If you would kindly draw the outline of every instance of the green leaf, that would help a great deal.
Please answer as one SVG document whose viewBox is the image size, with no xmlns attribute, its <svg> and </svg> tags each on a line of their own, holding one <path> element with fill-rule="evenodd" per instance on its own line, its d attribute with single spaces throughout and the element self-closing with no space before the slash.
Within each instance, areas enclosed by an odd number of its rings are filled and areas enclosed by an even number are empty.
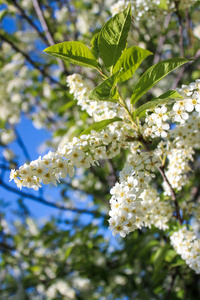
<svg viewBox="0 0 200 300">
<path fill-rule="evenodd" d="M 117 76 L 118 76 L 121 70 L 119 70 L 111 76 L 105 80 L 94 89 L 90 92 L 89 97 L 90 100 L 106 100 L 110 98 L 112 99 L 113 94 L 112 91 L 115 85 L 117 80 Z"/>
<path fill-rule="evenodd" d="M 98 69 L 98 63 L 95 57 L 90 49 L 86 46 L 83 43 L 74 41 L 69 41 L 71 42 L 65 42 L 54 45 L 47 48 L 43 51 L 55 57 L 56 57 L 68 62 L 72 63 L 76 65 L 93 68 Z"/>
<path fill-rule="evenodd" d="M 177 99 L 183 98 L 178 92 L 171 90 L 161 95 L 157 98 L 155 98 L 142 105 L 137 109 L 135 110 L 133 114 L 133 118 L 140 117 L 144 116 L 146 110 L 148 109 L 152 109 L 158 105 L 166 104 L 167 103 L 173 99 L 179 98 Z"/>
<path fill-rule="evenodd" d="M 171 264 L 170 266 L 173 267 L 177 267 L 183 265 L 187 264 L 186 263 L 185 261 L 180 258 L 179 259 L 178 257 L 176 262 Z"/>
<path fill-rule="evenodd" d="M 155 272 L 159 272 L 157 271 L 160 270 L 162 268 L 162 264 L 164 261 L 166 255 L 169 248 L 169 246 L 167 245 L 164 246 L 159 248 L 158 249 L 155 254 L 154 259 Z"/>
<path fill-rule="evenodd" d="M 114 69 L 113 67 L 113 72 L 115 72 L 119 70 L 120 69 L 122 69 L 122 71 L 119 76 L 117 81 L 120 82 L 127 80 L 132 77 L 135 72 L 144 59 L 148 56 L 153 54 L 150 51 L 143 49 L 137 46 L 133 46 L 125 50 L 124 51 L 119 59 L 115 65 Z"/>
<path fill-rule="evenodd" d="M 126 44 L 129 28 L 130 30 L 131 20 L 131 7 L 130 5 L 122 12 L 117 14 L 108 21 L 102 28 L 99 34 L 99 48 L 101 55 L 101 56 L 106 67 L 107 68 L 114 66 L 117 61 L 121 55 L 123 50 L 126 48 Z"/>
<path fill-rule="evenodd" d="M 177 256 L 177 252 L 175 250 L 171 249 L 169 249 L 166 254 L 165 259 L 165 261 L 170 262 Z"/>
<path fill-rule="evenodd" d="M 82 132 L 80 136 L 83 135 L 91 134 L 89 133 L 93 130 L 97 132 L 105 128 L 106 127 L 110 124 L 114 122 L 121 121 L 122 119 L 118 117 L 115 117 L 115 118 L 103 120 L 99 122 L 97 122 L 93 124 L 85 130 Z"/>
<path fill-rule="evenodd" d="M 73 249 L 73 247 L 68 247 L 66 250 L 64 256 L 66 260 L 70 255 Z"/>
<path fill-rule="evenodd" d="M 98 59 L 100 54 L 99 51 L 98 41 L 99 37 L 99 33 L 98 33 L 96 34 L 95 34 L 91 41 L 91 50 L 96 59 Z"/>
<path fill-rule="evenodd" d="M 168 8 L 167 0 L 160 0 L 160 4 L 157 6 L 161 9 L 167 10 Z"/>
<path fill-rule="evenodd" d="M 166 76 L 175 69 L 188 62 L 189 60 L 182 58 L 174 58 L 176 59 L 171 59 L 159 62 L 148 69 L 142 76 L 138 82 L 133 93 L 131 98 L 131 102 L 132 104 L 136 103 L 138 99 L 139 99 L 158 82 Z"/>
<path fill-rule="evenodd" d="M 65 112 L 70 108 L 76 104 L 77 103 L 73 100 L 72 100 L 68 102 L 62 106 L 58 109 L 58 113 L 64 113 Z"/>
<path fill-rule="evenodd" d="M 0 12 L 0 21 L 2 21 L 4 17 L 8 14 L 8 10 L 6 9 L 2 9 Z"/>
</svg>

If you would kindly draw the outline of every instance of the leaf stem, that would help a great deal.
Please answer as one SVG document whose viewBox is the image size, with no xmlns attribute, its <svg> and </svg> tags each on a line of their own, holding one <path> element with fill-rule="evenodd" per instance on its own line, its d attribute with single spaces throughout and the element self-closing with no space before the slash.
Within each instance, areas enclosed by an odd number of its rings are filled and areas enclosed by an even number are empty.
<svg viewBox="0 0 200 300">
<path fill-rule="evenodd" d="M 119 93 L 119 102 L 118 100 L 119 105 L 121 105 L 123 107 L 127 114 L 129 118 L 129 120 L 130 120 L 132 124 L 134 129 L 137 129 L 137 125 L 135 123 L 133 119 L 133 117 L 127 105 L 127 104 L 120 95 Z"/>
</svg>

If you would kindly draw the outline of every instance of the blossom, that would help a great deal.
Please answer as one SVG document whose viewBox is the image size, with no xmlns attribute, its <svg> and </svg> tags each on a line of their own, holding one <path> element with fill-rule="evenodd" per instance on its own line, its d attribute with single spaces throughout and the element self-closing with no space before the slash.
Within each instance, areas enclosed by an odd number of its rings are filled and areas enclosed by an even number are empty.
<svg viewBox="0 0 200 300">
<path fill-rule="evenodd" d="M 192 268 L 198 275 L 200 272 L 200 241 L 195 235 L 193 231 L 189 230 L 188 230 L 185 226 L 180 229 L 172 234 L 170 237 L 171 243 L 177 253 L 181 255 L 182 259 L 186 261 L 186 265 L 187 263 L 191 269 Z"/>
<path fill-rule="evenodd" d="M 119 180 L 110 190 L 109 228 L 114 236 L 118 234 L 123 238 L 131 232 L 139 228 L 155 226 L 161 230 L 168 230 L 168 222 L 173 215 L 174 203 L 171 199 L 171 190 L 168 183 L 175 191 L 180 191 L 187 182 L 190 169 L 190 162 L 193 158 L 195 148 L 200 148 L 200 114 L 199 110 L 200 100 L 200 80 L 184 85 L 178 90 L 184 99 L 174 99 L 173 105 L 158 105 L 150 110 L 146 111 L 146 117 L 144 122 L 138 121 L 137 126 L 133 126 L 129 119 L 127 120 L 122 109 L 118 103 L 88 100 L 89 83 L 78 74 L 74 74 L 67 77 L 67 84 L 81 108 L 85 110 L 95 122 L 102 120 L 120 116 L 123 120 L 111 124 L 97 132 L 93 130 L 88 134 L 74 137 L 72 141 L 60 147 L 54 152 L 50 152 L 27 165 L 26 163 L 17 170 L 11 170 L 10 180 L 14 180 L 19 188 L 26 186 L 37 190 L 43 184 L 52 183 L 56 185 L 62 178 L 74 176 L 76 168 L 88 168 L 98 164 L 100 159 L 111 159 L 120 153 L 121 149 L 127 149 L 128 154 L 124 167 L 119 173 Z M 184 243 L 181 250 L 176 244 L 176 234 L 171 238 L 171 242 L 177 251 L 191 268 L 199 272 L 199 261 L 195 258 L 199 257 L 199 241 L 191 234 L 186 232 L 187 237 L 183 237 L 184 229 L 178 238 Z M 155 190 L 151 185 L 151 179 L 156 176 L 156 172 L 162 165 L 167 180 L 163 181 L 163 192 Z M 193 213 L 194 207 L 183 203 L 179 205 L 189 213 Z M 170 128 L 170 121 L 175 122 L 175 126 Z M 152 140 L 155 139 L 155 146 L 151 147 Z M 195 209 L 197 217 L 200 210 Z M 159 137 L 161 142 L 156 143 Z M 193 250 L 189 244 L 193 245 Z"/>
</svg>

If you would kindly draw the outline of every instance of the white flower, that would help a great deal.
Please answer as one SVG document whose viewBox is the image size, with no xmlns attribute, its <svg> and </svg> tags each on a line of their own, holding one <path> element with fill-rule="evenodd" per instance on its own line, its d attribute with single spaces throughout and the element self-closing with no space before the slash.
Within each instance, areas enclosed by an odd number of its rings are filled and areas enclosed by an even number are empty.
<svg viewBox="0 0 200 300">
<path fill-rule="evenodd" d="M 194 92 L 192 96 L 190 97 L 192 98 L 187 99 L 186 102 L 185 107 L 186 111 L 191 112 L 195 109 L 197 112 L 200 112 L 200 93 L 196 92 Z"/>
<path fill-rule="evenodd" d="M 200 272 L 200 251 L 199 253 L 200 245 L 200 240 L 196 237 L 192 231 L 187 230 L 187 229 L 188 228 L 184 227 L 180 229 L 179 230 L 179 231 L 173 233 L 170 238 L 171 242 L 172 245 L 178 254 L 180 254 L 183 260 L 186 260 L 186 264 L 188 264 L 190 268 L 192 268 L 198 275 Z"/>
</svg>

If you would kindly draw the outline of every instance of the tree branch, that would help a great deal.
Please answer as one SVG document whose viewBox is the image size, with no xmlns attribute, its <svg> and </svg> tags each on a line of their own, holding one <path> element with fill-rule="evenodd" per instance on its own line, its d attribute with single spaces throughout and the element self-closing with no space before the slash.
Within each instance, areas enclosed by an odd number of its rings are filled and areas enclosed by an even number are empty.
<svg viewBox="0 0 200 300">
<path fill-rule="evenodd" d="M 162 52 L 162 50 L 164 43 L 166 39 L 166 34 L 164 35 L 161 33 L 158 39 L 158 44 L 154 58 L 153 64 L 155 64 L 159 62 Z M 169 25 L 169 24 L 171 17 L 171 13 L 167 15 L 164 22 L 164 28 L 166 29 Z"/>
<path fill-rule="evenodd" d="M 17 140 L 18 143 L 23 152 L 25 157 L 26 157 L 27 161 L 29 161 L 30 163 L 31 159 L 27 149 L 26 148 L 25 143 L 24 145 L 23 141 L 20 136 L 17 130 L 16 129 L 15 127 L 14 129 Z"/>
<path fill-rule="evenodd" d="M 44 31 L 44 33 L 49 44 L 50 45 L 54 45 L 55 43 L 53 38 L 51 34 L 47 23 L 44 16 L 41 8 L 39 4 L 38 0 L 32 0 L 33 4 L 34 7 L 39 20 Z M 66 71 L 65 68 L 63 61 L 59 59 L 57 59 L 58 64 L 61 70 L 62 71 Z"/>
<path fill-rule="evenodd" d="M 183 221 L 180 214 L 180 211 L 178 203 L 175 192 L 164 171 L 164 167 L 162 166 L 163 167 L 158 167 L 158 169 L 164 181 L 165 181 L 169 188 L 171 194 L 172 200 L 173 200 L 175 205 L 176 217 L 179 223 L 182 225 Z M 147 143 L 143 137 L 144 136 L 140 136 L 138 140 L 146 149 L 148 151 L 150 151 L 150 149 Z"/>
<path fill-rule="evenodd" d="M 7 190 L 16 194 L 20 195 L 21 197 L 28 198 L 35 201 L 48 206 L 62 210 L 67 211 L 72 211 L 70 212 L 85 214 L 96 215 L 100 214 L 100 216 L 105 217 L 105 214 L 101 214 L 96 211 L 88 210 L 84 209 L 72 208 L 61 205 L 56 203 L 50 202 L 46 200 L 41 197 L 38 197 L 32 194 L 27 193 L 23 192 L 22 191 L 12 187 L 9 185 L 8 185 L 0 179 L 0 185 L 6 189 Z"/>
<path fill-rule="evenodd" d="M 167 184 L 170 190 L 170 191 L 172 198 L 173 202 L 174 201 L 176 213 L 176 216 L 180 224 L 184 223 L 183 222 L 182 217 L 181 219 L 180 211 L 177 199 L 176 200 L 176 195 L 174 190 L 171 185 L 171 184 L 168 179 L 164 171 L 164 167 L 159 167 L 158 169 L 160 173 L 163 178 L 163 179 Z"/>
</svg>

